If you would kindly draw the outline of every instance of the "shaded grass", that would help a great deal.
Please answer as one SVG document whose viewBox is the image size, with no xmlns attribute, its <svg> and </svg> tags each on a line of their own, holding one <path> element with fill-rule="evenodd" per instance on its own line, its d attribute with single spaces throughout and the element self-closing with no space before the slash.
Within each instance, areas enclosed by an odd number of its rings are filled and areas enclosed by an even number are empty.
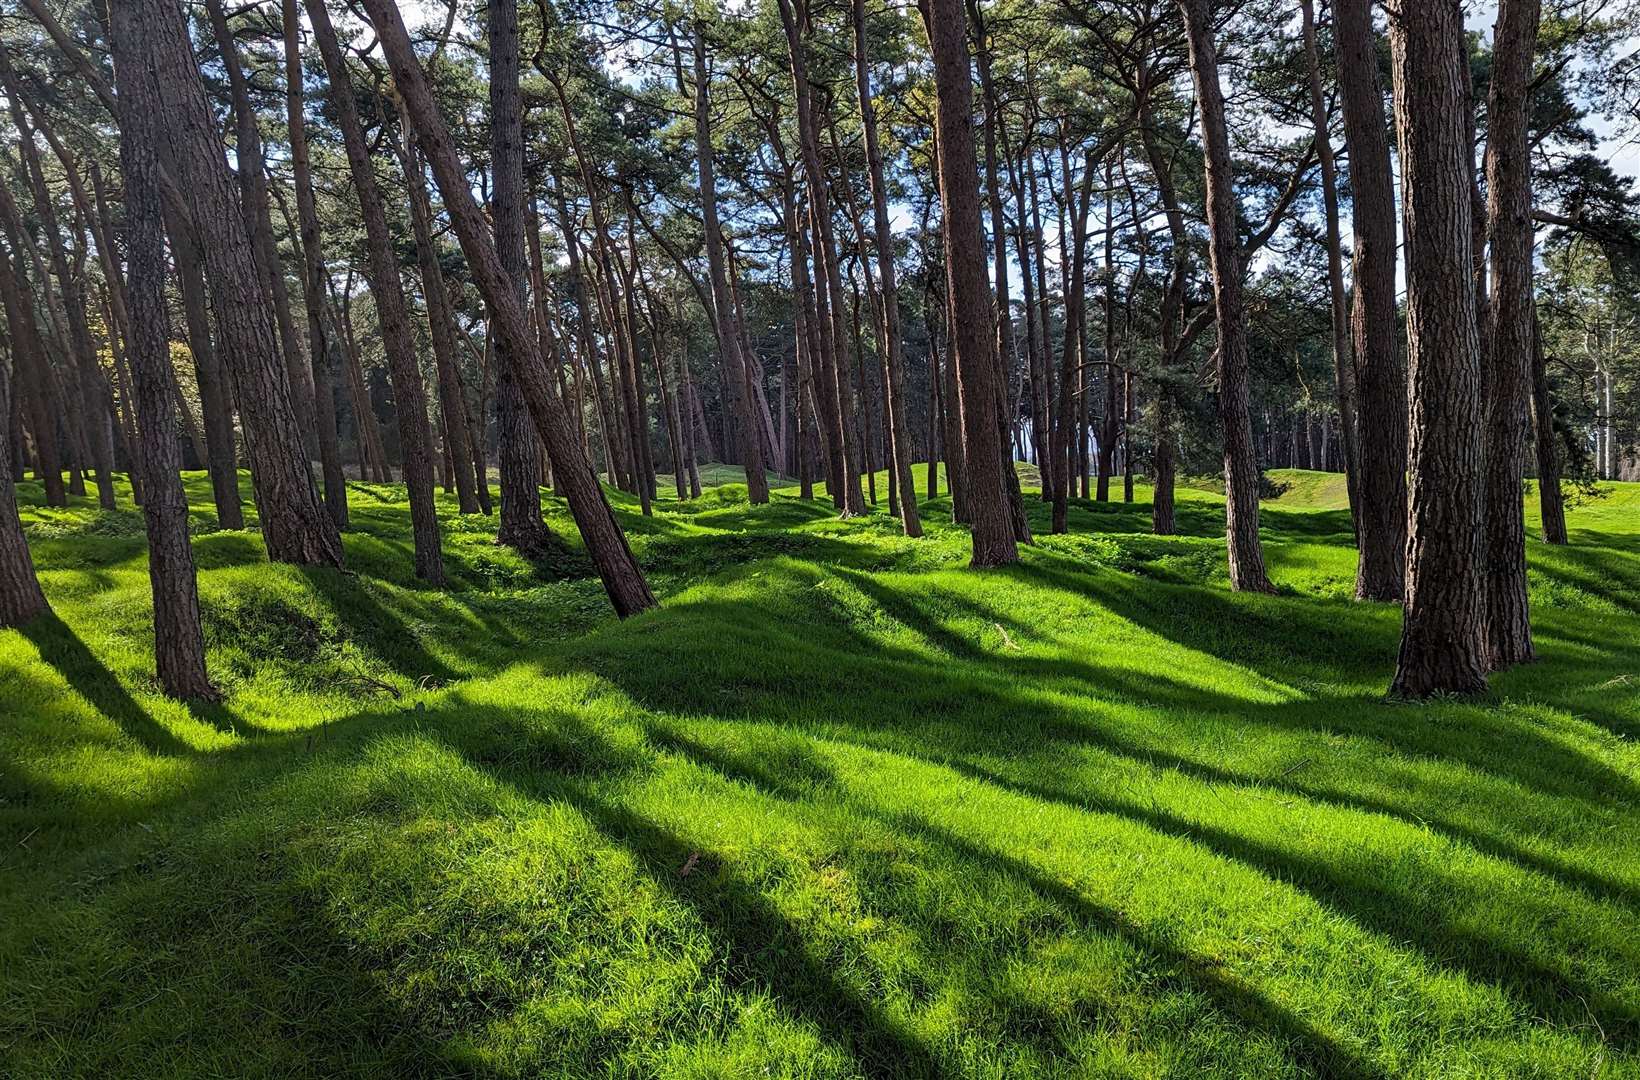
<svg viewBox="0 0 1640 1080">
<path fill-rule="evenodd" d="M 931 536 L 908 542 L 882 511 L 845 523 L 786 488 L 755 509 L 733 483 L 644 519 L 624 496 L 612 497 L 665 604 L 657 613 L 614 623 L 559 501 L 543 502 L 564 543 L 533 564 L 491 544 L 493 523 L 444 508 L 449 591 L 425 590 L 409 574 L 407 507 L 398 488 L 356 485 L 348 574 L 267 565 L 253 534 L 215 533 L 207 482 L 190 475 L 211 669 L 229 692 L 221 708 L 190 709 L 155 695 L 141 530 L 86 503 L 47 512 L 24 484 L 24 517 L 58 618 L 0 637 L 0 1051 L 10 1075 L 297 1076 L 1640 1076 L 1640 696 L 1636 487 L 1572 508 L 1573 548 L 1530 547 L 1540 664 L 1499 676 L 1486 700 L 1411 708 L 1382 702 L 1399 632 L 1394 608 L 1350 603 L 1349 523 L 1329 477 L 1300 473 L 1262 522 L 1278 596 L 1231 595 L 1224 584 L 1221 502 L 1209 492 L 1180 491 L 1180 537 L 1148 536 L 1149 504 L 1072 502 L 1072 534 L 1043 538 L 1016 569 L 974 574 L 944 498 L 923 504 Z"/>
</svg>

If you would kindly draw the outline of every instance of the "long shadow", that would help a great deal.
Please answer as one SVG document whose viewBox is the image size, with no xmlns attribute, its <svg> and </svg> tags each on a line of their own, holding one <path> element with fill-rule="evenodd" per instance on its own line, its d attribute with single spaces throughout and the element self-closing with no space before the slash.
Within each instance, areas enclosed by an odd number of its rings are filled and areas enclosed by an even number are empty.
<svg viewBox="0 0 1640 1080">
<path fill-rule="evenodd" d="M 1181 950 L 1123 916 L 1119 910 L 1096 903 L 1070 885 L 1052 878 L 1022 858 L 979 845 L 924 817 L 911 817 L 898 820 L 898 827 L 929 838 L 949 850 L 1004 877 L 1020 881 L 1043 900 L 1072 914 L 1080 923 L 1096 931 L 1125 938 L 1200 989 L 1220 1009 L 1252 1028 L 1270 1032 L 1283 1040 L 1285 1053 L 1299 1066 L 1318 1075 L 1339 1080 L 1379 1080 L 1389 1074 L 1363 1060 L 1333 1037 L 1267 995 L 1261 994 L 1209 962 Z"/>
<path fill-rule="evenodd" d="M 1240 1021 L 1280 1036 L 1295 1061 L 1323 1076 L 1365 1080 L 1386 1075 L 1358 1059 L 1335 1040 L 1284 1007 L 1124 918 L 1117 910 L 1100 906 L 1062 882 L 1054 880 L 1024 861 L 981 846 L 923 817 L 886 816 L 850 801 L 851 811 L 865 814 L 901 832 L 933 841 L 981 872 L 1021 880 L 1044 901 L 1073 915 L 1082 927 L 1129 940 L 1212 998 L 1217 1006 Z M 662 745 L 693 759 L 726 779 L 743 782 L 765 794 L 795 805 L 812 796 L 814 792 L 751 756 L 734 754 L 673 733 Z M 830 779 L 829 767 L 815 759 L 812 770 Z"/>
<path fill-rule="evenodd" d="M 355 575 L 326 568 L 304 568 L 299 570 L 313 588 L 323 597 L 351 635 L 362 641 L 382 660 L 403 676 L 414 679 L 428 674 L 445 681 L 457 679 L 460 675 L 427 650 L 408 629 L 402 616 L 392 611 L 377 598 L 364 580 Z"/>
<path fill-rule="evenodd" d="M 1476 979 L 1499 988 L 1508 997 L 1562 1026 L 1574 1027 L 1594 1015 L 1610 1044 L 1628 1050 L 1640 1045 L 1640 1004 L 1626 1001 L 1510 947 L 1468 929 L 1441 911 L 1388 887 L 1382 875 L 1346 873 L 1204 822 L 1186 819 L 1151 806 L 1107 794 L 1095 804 L 1047 785 L 1005 777 L 977 765 L 951 761 L 947 766 L 974 779 L 1035 799 L 1082 811 L 1116 814 L 1168 836 L 1200 844 L 1219 854 L 1256 868 L 1277 880 L 1296 883 L 1315 899 L 1391 939 L 1415 945 L 1437 964 L 1462 970 Z"/>
<path fill-rule="evenodd" d="M 20 633 L 34 644 L 42 660 L 51 667 L 73 688 L 128 735 L 153 753 L 171 756 L 189 754 L 193 750 L 152 717 L 121 685 L 118 679 L 92 652 L 72 629 L 53 613 L 47 613 L 24 625 Z"/>
</svg>

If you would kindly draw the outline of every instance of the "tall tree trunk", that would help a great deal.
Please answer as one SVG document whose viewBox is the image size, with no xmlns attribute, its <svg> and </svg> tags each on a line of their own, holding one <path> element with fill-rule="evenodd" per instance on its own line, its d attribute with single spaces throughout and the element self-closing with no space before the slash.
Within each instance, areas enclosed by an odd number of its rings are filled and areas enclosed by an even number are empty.
<svg viewBox="0 0 1640 1080">
<path fill-rule="evenodd" d="M 132 335 L 128 356 L 133 380 L 141 450 L 138 464 L 143 473 L 145 518 L 154 609 L 155 654 L 158 677 L 167 694 L 184 699 L 213 699 L 218 696 L 207 675 L 194 560 L 188 534 L 188 507 L 180 476 L 180 456 L 173 408 L 169 331 L 165 292 L 165 231 L 159 184 L 161 89 L 153 68 L 156 49 L 148 39 L 154 27 L 145 21 L 139 4 L 116 4 L 112 38 L 120 99 L 123 109 L 120 154 L 125 193 Z"/>
<path fill-rule="evenodd" d="M 6 49 L 0 46 L 0 77 L 18 133 L 18 143 L 53 267 L 59 283 L 68 332 L 67 345 L 72 354 L 75 375 L 80 392 L 77 403 L 91 462 L 96 468 L 99 505 L 104 509 L 114 509 L 112 422 L 107 405 L 109 390 L 96 356 L 86 318 L 88 308 L 82 278 L 71 271 L 56 208 L 46 182 L 32 128 L 24 112 L 15 74 L 11 69 Z"/>
<path fill-rule="evenodd" d="M 1529 619 L 1522 478 L 1525 470 L 1526 428 L 1530 406 L 1534 339 L 1532 186 L 1527 123 L 1528 98 L 1540 16 L 1540 0 L 1499 0 L 1488 105 L 1487 176 L 1487 230 L 1491 253 L 1492 333 L 1487 382 L 1486 536 L 1489 658 L 1493 670 L 1536 660 Z"/>
<path fill-rule="evenodd" d="M 20 214 L 6 186 L 0 184 L 0 219 L 12 250 L 9 260 L 0 252 L 0 295 L 5 305 L 12 357 L 19 384 L 14 392 L 26 395 L 24 412 L 35 443 L 37 472 L 49 507 L 67 506 L 59 448 L 58 419 L 64 412 L 52 375 L 44 341 L 36 316 L 36 300 L 26 272 L 24 251 L 26 242 Z"/>
<path fill-rule="evenodd" d="M 710 90 L 703 25 L 698 19 L 693 26 L 694 124 L 698 187 L 702 208 L 706 249 L 718 344 L 730 377 L 725 392 L 741 428 L 749 501 L 755 505 L 769 502 L 769 495 L 753 401 L 750 392 L 746 358 L 741 354 L 741 336 L 728 281 L 715 187 L 715 168 L 711 141 Z"/>
<path fill-rule="evenodd" d="M 439 404 L 442 412 L 452 480 L 461 514 L 479 512 L 476 475 L 462 387 L 457 366 L 455 330 L 443 273 L 439 263 L 432 231 L 432 209 L 418 153 L 409 136 L 409 125 L 401 120 L 404 137 L 399 146 L 400 160 L 407 180 L 410 214 L 435 363 Z"/>
<path fill-rule="evenodd" d="M 873 206 L 873 220 L 882 306 L 881 319 L 889 436 L 894 494 L 906 536 L 922 536 L 912 469 L 912 459 L 905 413 L 906 391 L 899 309 L 899 297 L 882 153 L 878 136 L 875 103 L 871 92 L 864 0 L 852 0 L 856 78 Z"/>
<path fill-rule="evenodd" d="M 283 364 L 256 257 L 180 8 L 173 0 L 129 0 L 141 13 L 145 42 L 153 51 L 165 113 L 162 119 L 176 151 L 177 183 L 191 195 L 202 240 L 213 308 L 236 389 L 263 535 L 271 560 L 341 567 L 344 558 L 338 530 L 322 505 L 304 448 L 302 430 L 294 409 L 289 374 Z"/>
<path fill-rule="evenodd" d="M 40 587 L 17 509 L 15 485 L 17 475 L 14 470 L 19 460 L 13 454 L 21 447 L 20 430 L 22 414 L 12 388 L 9 364 L 0 363 L 0 416 L 9 417 L 9 435 L 0 441 L 0 629 L 21 626 L 50 609 Z M 0 279 L 9 272 L 9 268 L 0 267 Z M 14 356 L 17 347 L 14 343 L 12 349 Z M 0 255 L 0 265 L 6 261 Z"/>
<path fill-rule="evenodd" d="M 316 406 L 309 367 L 303 359 L 290 308 L 288 291 L 273 234 L 264 155 L 257 118 L 233 39 L 220 0 L 207 0 L 207 9 L 230 86 L 236 127 L 235 157 L 242 196 L 242 205 L 253 249 L 275 317 L 276 328 L 291 390 L 291 399 L 309 458 L 319 449 L 315 424 Z"/>
<path fill-rule="evenodd" d="M 1407 402 L 1396 294 L 1397 227 L 1396 204 L 1372 18 L 1373 0 L 1334 0 L 1334 36 L 1339 73 L 1339 88 L 1349 162 L 1353 237 L 1352 353 L 1358 388 L 1359 493 L 1357 523 L 1360 544 L 1355 596 L 1365 600 L 1396 601 L 1404 596 L 1407 525 Z"/>
<path fill-rule="evenodd" d="M 1535 317 L 1532 354 L 1534 441 L 1536 458 L 1541 520 L 1545 543 L 1563 545 L 1568 543 L 1559 458 L 1556 447 L 1553 405 L 1548 384 L 1541 328 Z"/>
<path fill-rule="evenodd" d="M 1483 464 L 1480 444 L 1482 369 L 1476 323 L 1471 222 L 1472 155 L 1465 112 L 1470 108 L 1462 7 L 1458 0 L 1432 0 L 1402 7 L 1390 23 L 1397 128 L 1399 136 L 1407 258 L 1410 424 L 1410 523 L 1407 553 L 1405 617 L 1392 695 L 1411 698 L 1484 691 L 1486 684 Z"/>
<path fill-rule="evenodd" d="M 440 530 L 435 506 L 433 449 L 426 396 L 384 203 L 358 112 L 350 76 L 323 0 L 307 0 L 310 19 L 330 81 L 330 96 L 342 135 L 365 230 L 370 280 L 393 389 L 403 463 L 402 471 L 410 505 L 416 576 L 435 585 L 444 583 Z"/>
<path fill-rule="evenodd" d="M 940 190 L 943 221 L 947 239 L 947 286 L 954 318 L 952 339 L 955 366 L 964 408 L 964 463 L 972 521 L 973 552 L 971 566 L 988 567 L 1017 562 L 1018 554 L 1003 473 L 1003 449 L 994 409 L 1002 391 L 996 383 L 989 314 L 992 309 L 982 242 L 977 172 L 972 123 L 972 89 L 963 0 L 923 0 L 922 9 L 934 56 Z"/>
<path fill-rule="evenodd" d="M 439 114 L 430 87 L 393 0 L 363 0 L 429 162 L 471 270 L 491 312 L 493 329 L 505 340 L 517 380 L 551 458 L 554 473 L 618 616 L 625 617 L 655 606 L 655 600 L 577 440 L 573 426 L 557 396 L 543 358 L 533 349 L 518 282 L 506 270 L 472 194 L 454 143 Z"/>
<path fill-rule="evenodd" d="M 525 240 L 524 153 L 517 0 L 487 0 L 492 176 L 491 211 L 494 245 L 500 268 L 521 313 L 526 311 L 527 262 Z M 530 365 L 534 348 L 526 336 L 521 342 L 504 333 L 493 340 L 498 376 L 496 390 L 501 511 L 497 542 L 527 553 L 541 549 L 551 536 L 540 510 L 544 432 L 537 432 L 530 422 L 536 406 L 527 402 L 521 369 Z M 551 380 L 546 357 L 536 357 L 543 379 Z M 449 194 L 440 183 L 447 209 L 452 213 Z M 423 139 L 420 144 L 431 160 L 431 149 Z M 554 464 L 562 469 L 565 464 L 554 454 Z M 488 300 L 493 313 L 496 302 Z"/>
<path fill-rule="evenodd" d="M 1218 411 L 1223 428 L 1228 562 L 1232 589 L 1245 591 L 1273 592 L 1265 567 L 1259 533 L 1259 472 L 1249 414 L 1247 335 L 1241 280 L 1242 269 L 1237 230 L 1237 209 L 1227 127 L 1208 0 L 1179 0 L 1189 36 L 1190 64 L 1195 81 L 1204 144 L 1211 268 L 1219 342 L 1217 353 Z"/>
<path fill-rule="evenodd" d="M 1354 362 L 1350 354 L 1349 314 L 1343 274 L 1341 235 L 1335 163 L 1325 99 L 1312 0 L 1301 0 L 1301 8 L 1311 113 L 1321 171 L 1323 202 L 1325 212 L 1329 294 L 1333 335 L 1334 376 L 1349 507 L 1358 543 L 1360 538 L 1360 472 Z"/>
<path fill-rule="evenodd" d="M 343 472 L 336 418 L 335 344 L 327 335 L 324 255 L 314 193 L 304 119 L 304 95 L 297 0 L 282 0 L 283 44 L 286 69 L 286 108 L 303 262 L 303 294 L 308 324 L 309 356 L 315 407 L 314 417 L 323 478 L 325 503 L 338 528 L 346 528 L 349 523 L 345 476 Z"/>
</svg>

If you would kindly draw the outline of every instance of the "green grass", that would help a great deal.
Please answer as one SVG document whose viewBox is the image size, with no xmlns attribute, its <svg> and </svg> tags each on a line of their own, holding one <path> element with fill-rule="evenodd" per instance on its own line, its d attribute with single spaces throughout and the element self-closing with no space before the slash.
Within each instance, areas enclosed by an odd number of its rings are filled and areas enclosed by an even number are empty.
<svg viewBox="0 0 1640 1080">
<path fill-rule="evenodd" d="M 348 574 L 267 565 L 253 535 L 215 532 L 205 478 L 190 475 L 211 670 L 228 694 L 222 706 L 188 708 L 154 694 L 144 541 L 138 514 L 44 509 L 27 483 L 22 514 L 59 619 L 0 636 L 0 1076 L 563 1076 L 1636 1077 L 1640 1064 L 1640 485 L 1615 485 L 1571 510 L 1572 548 L 1530 547 L 1540 664 L 1497 676 L 1485 701 L 1385 704 L 1399 631 L 1395 608 L 1351 602 L 1350 528 L 1334 478 L 1298 473 L 1263 519 L 1276 596 L 1233 595 L 1226 588 L 1219 497 L 1181 489 L 1179 538 L 1149 537 L 1149 505 L 1073 503 L 1069 536 L 1042 536 L 1016 569 L 975 574 L 943 498 L 925 505 L 929 538 L 905 541 L 883 512 L 845 523 L 786 489 L 757 509 L 732 485 L 645 518 L 617 503 L 664 606 L 617 624 L 577 544 L 534 566 L 489 543 L 493 521 L 444 516 L 450 591 L 423 590 L 410 576 L 407 508 L 399 488 L 353 485 Z M 574 535 L 561 502 L 545 499 L 553 526 Z"/>
</svg>

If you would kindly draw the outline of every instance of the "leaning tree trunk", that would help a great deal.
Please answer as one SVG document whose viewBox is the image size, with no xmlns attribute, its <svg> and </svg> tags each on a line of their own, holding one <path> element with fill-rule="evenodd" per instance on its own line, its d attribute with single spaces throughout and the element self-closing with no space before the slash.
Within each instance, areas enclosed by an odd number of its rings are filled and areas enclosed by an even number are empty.
<svg viewBox="0 0 1640 1080">
<path fill-rule="evenodd" d="M 1248 348 L 1237 226 L 1237 209 L 1227 127 L 1208 0 L 1178 0 L 1188 29 L 1191 68 L 1197 91 L 1204 145 L 1211 269 L 1219 340 L 1217 353 L 1218 411 L 1223 428 L 1228 562 L 1232 589 L 1243 591 L 1273 592 L 1265 568 L 1259 532 L 1259 471 L 1249 413 Z"/>
<path fill-rule="evenodd" d="M 172 0 L 129 0 L 145 30 L 144 41 L 153 52 L 164 110 L 162 120 L 176 150 L 177 183 L 191 195 L 225 357 L 230 366 L 238 399 L 264 540 L 271 560 L 341 567 L 344 557 L 337 527 L 323 507 L 313 479 L 260 272 L 223 145 L 179 6 Z"/>
<path fill-rule="evenodd" d="M 1491 252 L 1492 331 L 1487 383 L 1486 525 L 1489 659 L 1494 670 L 1536 659 L 1529 621 L 1522 480 L 1525 469 L 1526 428 L 1532 384 L 1532 355 L 1534 343 L 1532 182 L 1528 140 L 1528 99 L 1540 14 L 1540 0 L 1501 0 L 1498 10 L 1488 105 L 1487 178 L 1487 229 Z"/>
<path fill-rule="evenodd" d="M 1403 5 L 1391 24 L 1396 121 L 1399 136 L 1407 258 L 1408 361 L 1410 388 L 1410 509 L 1404 625 L 1392 695 L 1411 698 L 1483 691 L 1487 685 L 1482 463 L 1480 440 L 1482 382 L 1472 261 L 1472 156 L 1465 113 L 1469 107 L 1462 7 L 1458 0 Z"/>
<path fill-rule="evenodd" d="M 1561 488 L 1561 469 L 1556 446 L 1553 405 L 1550 394 L 1544 357 L 1541 326 L 1534 317 L 1532 360 L 1534 438 L 1542 529 L 1545 542 L 1562 545 L 1568 543 L 1563 494 Z"/>
<path fill-rule="evenodd" d="M 14 450 L 20 450 L 22 411 L 13 395 L 9 364 L 0 363 L 0 415 L 8 418 L 10 429 L 5 438 L 0 440 L 0 628 L 18 627 L 49 609 L 39 584 L 17 511 L 14 468 L 20 460 L 13 457 Z M 14 306 L 9 259 L 0 253 L 0 292 L 4 292 L 8 309 Z M 10 342 L 13 358 L 24 347 L 17 341 L 18 325 L 8 310 L 8 324 L 13 334 Z"/>
<path fill-rule="evenodd" d="M 655 600 L 581 448 L 572 423 L 557 395 L 546 365 L 532 344 L 519 286 L 504 267 L 468 183 L 466 173 L 393 0 L 364 0 L 364 5 L 379 36 L 397 86 L 427 157 L 466 259 L 492 314 L 492 325 L 510 351 L 517 381 L 551 458 L 554 473 L 618 616 L 625 617 L 655 606 Z"/>
<path fill-rule="evenodd" d="M 1396 601 L 1404 595 L 1407 524 L 1407 401 L 1396 293 L 1397 230 L 1395 193 L 1372 19 L 1372 0 L 1334 0 L 1334 36 L 1339 72 L 1339 88 L 1349 162 L 1353 237 L 1352 355 L 1356 371 L 1360 479 L 1357 523 L 1360 542 L 1355 596 L 1364 600 Z"/>
<path fill-rule="evenodd" d="M 488 0 L 489 74 L 492 173 L 491 212 L 495 248 L 517 303 L 523 311 L 527 278 L 525 235 L 524 151 L 516 0 Z M 504 335 L 496 339 L 498 444 L 501 510 L 497 541 L 523 552 L 538 551 L 551 536 L 541 514 L 539 489 L 543 478 L 541 439 L 528 421 L 533 408 L 525 403 L 519 368 L 530 363 L 519 351 L 533 351 L 528 343 L 518 344 Z M 450 196 L 444 192 L 447 209 Z"/>
<path fill-rule="evenodd" d="M 971 80 L 963 0 L 925 0 L 922 8 L 934 55 L 940 191 L 947 244 L 947 282 L 953 318 L 952 351 L 964 408 L 964 460 L 973 538 L 972 566 L 987 567 L 1017 562 L 1018 553 L 1003 472 L 1003 449 L 993 407 L 1002 391 L 996 384 L 989 314 L 992 308 L 982 239 L 976 157 L 973 137 Z"/>
<path fill-rule="evenodd" d="M 314 416 L 321 461 L 326 505 L 338 528 L 346 528 L 349 521 L 345 476 L 342 469 L 335 403 L 335 348 L 327 333 L 324 256 L 314 193 L 304 118 L 303 70 L 300 52 L 297 0 L 282 0 L 287 117 L 303 262 L 303 297 L 307 315 L 311 374 L 315 408 Z"/>
<path fill-rule="evenodd" d="M 382 197 L 359 115 L 345 58 L 335 38 L 324 0 L 307 0 L 309 13 L 330 81 L 330 96 L 342 134 L 364 226 L 371 281 L 395 400 L 405 480 L 411 511 L 416 576 L 435 585 L 444 581 L 439 525 L 435 506 L 432 443 L 425 392 L 407 312 L 400 273 Z"/>
<path fill-rule="evenodd" d="M 138 466 L 143 472 L 144 505 L 153 598 L 156 665 L 161 684 L 171 697 L 210 700 L 218 695 L 207 675 L 199 611 L 196 573 L 188 531 L 188 507 L 180 476 L 180 456 L 173 406 L 168 317 L 165 294 L 165 228 L 160 196 L 158 155 L 161 91 L 154 69 L 155 50 L 146 39 L 153 28 L 134 4 L 115 4 L 112 38 L 118 86 L 123 110 L 120 150 L 127 223 L 126 244 L 130 266 L 129 314 L 132 332 L 128 353 L 134 389 L 140 445 Z"/>
</svg>

